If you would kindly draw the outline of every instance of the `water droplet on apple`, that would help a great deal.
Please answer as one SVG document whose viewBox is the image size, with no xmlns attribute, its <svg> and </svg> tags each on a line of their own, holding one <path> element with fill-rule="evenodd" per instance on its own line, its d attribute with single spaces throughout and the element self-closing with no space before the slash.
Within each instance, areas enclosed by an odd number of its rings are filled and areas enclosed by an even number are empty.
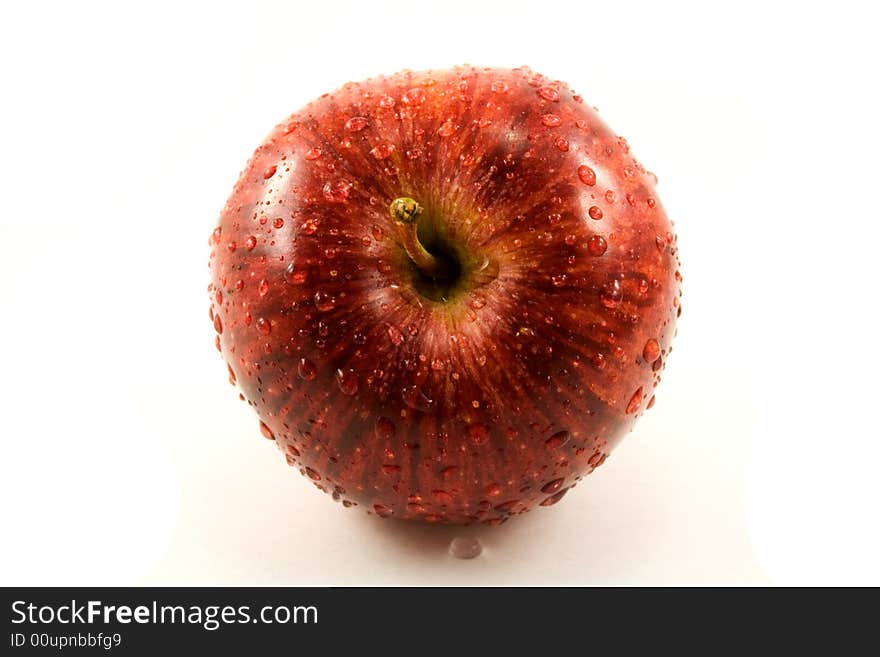
<svg viewBox="0 0 880 657">
<path fill-rule="evenodd" d="M 484 445 L 489 440 L 489 428 L 480 423 L 475 423 L 467 426 L 467 435 L 472 444 L 476 446 Z"/>
<path fill-rule="evenodd" d="M 263 179 L 268 179 L 274 176 L 276 172 L 278 166 L 272 165 L 265 170 L 263 174 Z"/>
<path fill-rule="evenodd" d="M 306 467 L 305 470 L 306 473 L 309 478 L 315 481 L 321 480 L 321 475 L 315 470 L 309 467 Z"/>
<path fill-rule="evenodd" d="M 345 180 L 339 180 L 334 182 L 327 182 L 323 187 L 322 191 L 325 198 L 328 202 L 335 203 L 344 203 L 348 198 L 352 187 L 351 183 Z"/>
<path fill-rule="evenodd" d="M 368 123 L 367 118 L 360 116 L 356 116 L 347 120 L 344 125 L 344 130 L 351 132 L 357 132 L 362 130 L 367 127 Z"/>
<path fill-rule="evenodd" d="M 638 408 L 642 400 L 643 390 L 640 386 L 633 394 L 628 403 L 625 410 L 625 414 L 631 414 L 635 412 Z"/>
<path fill-rule="evenodd" d="M 541 489 L 541 491 L 547 494 L 552 494 L 557 492 L 561 487 L 564 482 L 564 478 L 559 478 L 546 483 Z"/>
<path fill-rule="evenodd" d="M 540 505 L 544 507 L 551 506 L 555 504 L 563 498 L 568 491 L 568 488 L 566 488 L 549 497 L 542 501 Z"/>
<path fill-rule="evenodd" d="M 251 234 L 246 240 L 245 244 L 246 248 L 250 251 L 254 249 L 257 243 L 257 238 Z"/>
<path fill-rule="evenodd" d="M 432 495 L 436 501 L 442 504 L 451 504 L 453 501 L 453 496 L 448 492 L 442 489 L 432 490 Z"/>
<path fill-rule="evenodd" d="M 322 312 L 327 312 L 331 310 L 336 306 L 336 298 L 324 291 L 318 290 L 314 296 L 314 304 L 317 309 Z"/>
<path fill-rule="evenodd" d="M 390 340 L 394 346 L 398 346 L 404 341 L 404 337 L 400 330 L 396 327 L 392 325 L 389 325 L 387 331 Z"/>
<path fill-rule="evenodd" d="M 545 100 L 552 102 L 558 102 L 560 98 L 560 94 L 555 88 L 548 86 L 542 86 L 537 89 L 537 94 Z"/>
<path fill-rule="evenodd" d="M 491 83 L 491 91 L 500 94 L 505 93 L 509 90 L 509 86 L 505 81 L 501 80 L 496 80 Z"/>
<path fill-rule="evenodd" d="M 546 114 L 542 116 L 541 121 L 542 124 L 547 127 L 558 127 L 562 122 L 561 118 L 554 114 Z"/>
<path fill-rule="evenodd" d="M 428 397 L 419 386 L 415 385 L 403 387 L 402 394 L 403 401 L 406 405 L 415 410 L 422 412 L 428 412 L 432 410 L 434 404 L 434 400 Z"/>
<path fill-rule="evenodd" d="M 607 454 L 599 450 L 595 451 L 588 460 L 588 464 L 594 469 L 602 465 L 607 457 Z"/>
<path fill-rule="evenodd" d="M 457 127 L 451 118 L 445 121 L 438 130 L 438 135 L 445 138 L 450 136 L 456 131 Z"/>
<path fill-rule="evenodd" d="M 380 417 L 377 421 L 374 430 L 376 437 L 382 440 L 390 440 L 396 434 L 396 427 L 392 420 L 386 417 Z"/>
<path fill-rule="evenodd" d="M 512 511 L 516 506 L 520 504 L 520 499 L 512 499 L 501 503 L 493 507 L 495 511 L 504 513 L 508 513 Z"/>
<path fill-rule="evenodd" d="M 603 255 L 607 249 L 607 242 L 601 235 L 593 235 L 587 242 L 587 249 L 590 255 L 598 257 Z"/>
<path fill-rule="evenodd" d="M 391 508 L 382 504 L 376 504 L 373 505 L 374 512 L 380 517 L 385 518 L 390 517 L 393 513 Z"/>
<path fill-rule="evenodd" d="M 267 335 L 271 333 L 271 322 L 260 316 L 257 320 L 256 326 L 259 332 L 264 335 Z"/>
<path fill-rule="evenodd" d="M 273 221 L 273 224 L 274 228 L 279 229 L 283 227 L 285 222 L 283 218 L 279 217 Z"/>
<path fill-rule="evenodd" d="M 563 137 L 558 137 L 555 142 L 555 145 L 557 149 L 563 152 L 569 152 L 569 144 L 568 140 Z"/>
<path fill-rule="evenodd" d="M 426 95 L 425 91 L 420 88 L 412 88 L 403 94 L 400 101 L 406 105 L 416 106 L 420 105 L 425 101 Z"/>
<path fill-rule="evenodd" d="M 215 330 L 218 334 L 222 334 L 223 330 L 223 326 L 219 314 L 215 314 L 213 319 L 213 323 Z"/>
<path fill-rule="evenodd" d="M 261 433 L 265 438 L 271 440 L 275 440 L 275 436 L 271 430 L 264 422 L 260 421 L 259 426 Z"/>
<path fill-rule="evenodd" d="M 656 339 L 650 338 L 645 344 L 643 350 L 643 358 L 648 363 L 652 363 L 658 359 L 660 355 L 660 345 Z"/>
<path fill-rule="evenodd" d="M 290 263 L 286 269 L 284 275 L 285 280 L 290 283 L 296 285 L 301 285 L 305 283 L 308 277 L 308 272 L 304 269 L 297 269 L 293 263 Z"/>
<path fill-rule="evenodd" d="M 589 216 L 594 220 L 601 220 L 603 217 L 603 211 L 597 206 L 591 206 L 588 211 Z"/>
<path fill-rule="evenodd" d="M 612 309 L 618 307 L 622 299 L 622 294 L 620 282 L 616 279 L 603 286 L 600 292 L 600 302 L 607 308 Z"/>
<path fill-rule="evenodd" d="M 269 291 L 269 284 L 266 279 L 262 279 L 259 283 L 258 288 L 258 292 L 261 297 L 266 295 Z"/>
<path fill-rule="evenodd" d="M 609 189 L 604 194 L 605 201 L 609 203 L 609 204 L 613 204 L 615 201 L 615 192 Z"/>
<path fill-rule="evenodd" d="M 450 542 L 449 552 L 452 557 L 459 559 L 472 559 L 478 557 L 482 552 L 482 545 L 476 538 L 470 537 L 456 537 Z"/>
<path fill-rule="evenodd" d="M 339 389 L 345 394 L 351 396 L 357 393 L 359 386 L 359 381 L 355 372 L 350 369 L 336 369 L 336 379 Z"/>
<path fill-rule="evenodd" d="M 570 432 L 563 430 L 554 434 L 545 441 L 545 446 L 552 449 L 561 447 L 567 443 L 570 438 Z"/>
<path fill-rule="evenodd" d="M 377 159 L 386 159 L 394 152 L 395 146 L 389 142 L 381 142 L 370 150 L 370 154 Z"/>
<path fill-rule="evenodd" d="M 298 364 L 298 374 L 301 379 L 309 381 L 316 379 L 317 367 L 313 362 L 305 358 L 301 358 Z"/>
<path fill-rule="evenodd" d="M 577 170 L 577 174 L 580 180 L 585 184 L 589 186 L 594 186 L 596 183 L 596 175 L 592 168 L 586 165 L 580 165 Z"/>
</svg>

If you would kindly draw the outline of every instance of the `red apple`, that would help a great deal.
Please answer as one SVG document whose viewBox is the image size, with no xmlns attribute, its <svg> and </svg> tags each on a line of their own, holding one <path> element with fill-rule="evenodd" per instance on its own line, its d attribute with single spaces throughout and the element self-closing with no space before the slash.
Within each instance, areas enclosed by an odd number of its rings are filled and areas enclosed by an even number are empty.
<svg viewBox="0 0 880 657">
<path fill-rule="evenodd" d="M 568 86 L 528 70 L 463 67 L 445 71 L 407 72 L 350 84 L 317 99 L 276 127 L 246 165 L 211 237 L 211 316 L 230 377 L 259 416 L 263 435 L 275 441 L 289 463 L 346 506 L 356 505 L 379 516 L 451 523 L 499 523 L 536 505 L 553 505 L 582 477 L 597 468 L 645 409 L 651 407 L 679 312 L 680 278 L 675 235 L 654 191 L 655 177 L 634 159 L 629 149 Z"/>
</svg>

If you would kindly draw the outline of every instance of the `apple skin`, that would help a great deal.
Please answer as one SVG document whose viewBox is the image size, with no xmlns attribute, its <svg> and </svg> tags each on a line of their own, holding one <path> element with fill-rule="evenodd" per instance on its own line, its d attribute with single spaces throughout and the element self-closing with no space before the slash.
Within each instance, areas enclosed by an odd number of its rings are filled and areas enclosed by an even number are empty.
<svg viewBox="0 0 880 657">
<path fill-rule="evenodd" d="M 259 417 L 262 434 L 275 441 L 288 463 L 346 506 L 357 505 L 375 515 L 433 522 L 498 524 L 537 505 L 554 505 L 580 478 L 596 469 L 652 402 L 680 312 L 680 277 L 676 238 L 655 191 L 656 178 L 634 159 L 625 140 L 614 134 L 568 86 L 528 70 L 461 67 L 445 71 L 405 72 L 347 85 L 310 103 L 274 129 L 247 163 L 210 239 L 210 316 L 230 378 Z M 406 195 L 425 208 L 418 234 L 459 264 L 459 278 L 436 294 L 407 255 L 388 206 Z"/>
</svg>

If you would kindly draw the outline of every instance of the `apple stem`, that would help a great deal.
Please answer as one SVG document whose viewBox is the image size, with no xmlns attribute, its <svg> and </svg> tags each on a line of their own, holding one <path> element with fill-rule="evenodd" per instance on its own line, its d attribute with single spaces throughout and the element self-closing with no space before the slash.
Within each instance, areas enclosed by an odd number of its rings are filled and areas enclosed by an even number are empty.
<svg viewBox="0 0 880 657">
<path fill-rule="evenodd" d="M 418 238 L 418 217 L 422 212 L 422 208 L 414 199 L 407 197 L 402 197 L 394 200 L 389 207 L 390 214 L 394 221 L 398 236 L 409 257 L 422 273 L 435 280 L 446 278 L 449 273 L 447 263 L 442 259 L 438 258 L 426 250 Z"/>
</svg>

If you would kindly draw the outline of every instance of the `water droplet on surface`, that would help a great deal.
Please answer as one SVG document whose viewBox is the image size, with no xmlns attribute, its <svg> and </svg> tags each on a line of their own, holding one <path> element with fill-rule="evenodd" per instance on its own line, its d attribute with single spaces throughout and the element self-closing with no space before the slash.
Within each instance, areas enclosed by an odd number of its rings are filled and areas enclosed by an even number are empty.
<svg viewBox="0 0 880 657">
<path fill-rule="evenodd" d="M 615 201 L 615 192 L 609 189 L 604 194 L 605 201 L 609 203 L 609 204 L 613 204 Z"/>
<path fill-rule="evenodd" d="M 563 430 L 554 434 L 544 442 L 547 447 L 552 449 L 561 447 L 567 443 L 570 438 L 570 432 Z"/>
<path fill-rule="evenodd" d="M 267 335 L 271 333 L 271 322 L 262 317 L 257 319 L 256 326 L 259 332 L 264 335 Z"/>
<path fill-rule="evenodd" d="M 434 403 L 433 399 L 427 397 L 420 387 L 416 385 L 404 387 L 402 393 L 402 397 L 405 404 L 412 409 L 422 412 L 429 412 L 433 407 Z"/>
<path fill-rule="evenodd" d="M 556 493 L 561 487 L 564 482 L 564 478 L 560 478 L 551 481 L 545 484 L 541 489 L 542 493 L 551 494 Z"/>
<path fill-rule="evenodd" d="M 560 94 L 555 88 L 548 86 L 542 86 L 537 89 L 537 94 L 545 100 L 552 102 L 558 102 L 560 98 Z"/>
<path fill-rule="evenodd" d="M 594 186 L 596 183 L 596 175 L 592 168 L 586 165 L 580 165 L 577 170 L 577 174 L 580 180 L 585 184 L 589 186 Z"/>
<path fill-rule="evenodd" d="M 478 557 L 482 552 L 482 545 L 476 538 L 470 537 L 456 537 L 450 542 L 449 552 L 452 557 L 459 559 L 472 559 Z"/>
<path fill-rule="evenodd" d="M 322 312 L 327 312 L 333 309 L 336 304 L 336 298 L 326 292 L 318 290 L 314 296 L 314 304 L 317 309 Z"/>
<path fill-rule="evenodd" d="M 600 292 L 600 302 L 607 308 L 612 309 L 618 307 L 622 299 L 622 293 L 619 281 L 616 279 L 604 285 Z"/>
<path fill-rule="evenodd" d="M 603 218 L 603 213 L 601 209 L 597 206 L 591 206 L 588 211 L 589 216 L 594 220 L 599 220 Z"/>
<path fill-rule="evenodd" d="M 601 256 L 607 251 L 607 241 L 602 236 L 594 235 L 587 241 L 587 249 L 590 254 L 591 255 L 596 257 Z"/>
<path fill-rule="evenodd" d="M 382 504 L 374 504 L 373 507 L 375 513 L 380 517 L 385 518 L 390 517 L 393 513 L 392 509 Z"/>
<path fill-rule="evenodd" d="M 501 80 L 496 80 L 491 83 L 491 91 L 498 94 L 504 93 L 508 91 L 509 87 L 507 83 Z"/>
<path fill-rule="evenodd" d="M 298 374 L 301 379 L 309 381 L 316 379 L 317 367 L 313 362 L 307 359 L 303 358 L 299 360 L 298 369 Z"/>
<path fill-rule="evenodd" d="M 441 489 L 437 490 L 433 490 L 432 495 L 436 501 L 442 504 L 451 504 L 453 501 L 453 496 L 448 492 L 444 490 Z"/>
<path fill-rule="evenodd" d="M 625 412 L 627 414 L 631 414 L 635 412 L 638 408 L 641 402 L 642 398 L 643 391 L 642 387 L 639 387 L 632 396 L 629 401 L 626 407 Z"/>
<path fill-rule="evenodd" d="M 347 120 L 344 125 L 344 130 L 351 132 L 357 132 L 362 130 L 367 127 L 368 123 L 367 118 L 360 116 L 356 116 Z"/>
<path fill-rule="evenodd" d="M 345 394 L 351 396 L 356 394 L 359 387 L 358 377 L 354 371 L 350 369 L 336 369 L 336 379 L 339 389 Z"/>
<path fill-rule="evenodd" d="M 264 422 L 260 421 L 259 426 L 261 433 L 266 439 L 273 440 L 276 438 L 271 430 Z"/>
<path fill-rule="evenodd" d="M 392 420 L 383 416 L 377 420 L 374 431 L 377 438 L 381 440 L 390 440 L 396 434 L 396 427 Z"/>
<path fill-rule="evenodd" d="M 588 464 L 594 469 L 600 466 L 605 460 L 608 456 L 603 452 L 598 450 L 594 452 L 588 460 Z"/>
<path fill-rule="evenodd" d="M 661 351 L 659 343 L 656 339 L 650 338 L 645 344 L 643 350 L 643 358 L 648 363 L 652 363 L 658 359 Z"/>
<path fill-rule="evenodd" d="M 394 107 L 396 101 L 393 97 L 389 95 L 385 95 L 380 99 L 378 103 L 379 107 L 385 109 L 389 109 Z"/>
<path fill-rule="evenodd" d="M 304 269 L 297 269 L 293 263 L 290 263 L 286 269 L 284 275 L 285 280 L 291 284 L 298 285 L 305 283 L 308 277 L 308 272 Z"/>
<path fill-rule="evenodd" d="M 489 429 L 484 425 L 479 423 L 475 423 L 467 426 L 467 435 L 472 444 L 476 446 L 484 445 L 489 440 Z"/>
<path fill-rule="evenodd" d="M 315 470 L 309 467 L 306 467 L 305 470 L 306 473 L 309 478 L 315 481 L 321 480 L 321 475 Z"/>
<path fill-rule="evenodd" d="M 392 325 L 389 325 L 387 332 L 390 340 L 394 346 L 398 346 L 404 341 L 404 337 L 400 330 L 396 327 Z"/>
<path fill-rule="evenodd" d="M 561 118 L 554 114 L 546 114 L 542 116 L 541 121 L 542 124 L 547 127 L 558 127 L 562 122 Z"/>
<path fill-rule="evenodd" d="M 314 161 L 321 157 L 322 153 L 321 149 L 317 148 L 312 148 L 305 154 L 305 159 L 309 161 Z"/>
<path fill-rule="evenodd" d="M 416 106 L 420 105 L 426 100 L 426 94 L 424 90 L 420 88 L 412 88 L 403 94 L 400 101 L 406 105 Z"/>
<path fill-rule="evenodd" d="M 254 249 L 257 243 L 257 238 L 254 236 L 249 236 L 246 241 L 245 244 L 246 247 L 249 251 Z"/>
<path fill-rule="evenodd" d="M 215 330 L 218 334 L 222 334 L 223 330 L 223 326 L 219 314 L 215 314 L 213 319 L 213 323 Z"/>
<path fill-rule="evenodd" d="M 328 202 L 335 203 L 344 203 L 348 198 L 352 187 L 351 183 L 345 180 L 339 180 L 334 182 L 327 182 L 323 187 L 322 192 L 324 197 Z"/>
<path fill-rule="evenodd" d="M 377 159 L 386 159 L 394 152 L 395 146 L 389 142 L 381 142 L 370 150 L 370 154 Z"/>
<path fill-rule="evenodd" d="M 563 498 L 568 491 L 568 488 L 562 490 L 542 501 L 540 505 L 545 507 L 554 505 Z"/>
<path fill-rule="evenodd" d="M 563 152 L 567 152 L 569 149 L 569 144 L 568 140 L 563 137 L 558 137 L 555 142 L 555 145 L 557 149 Z"/>
<path fill-rule="evenodd" d="M 517 499 L 512 500 L 508 500 L 493 507 L 496 511 L 507 513 L 512 511 L 521 501 Z"/>
<path fill-rule="evenodd" d="M 258 288 L 258 292 L 261 297 L 266 295 L 269 291 L 269 284 L 266 279 L 262 279 L 259 283 Z"/>
<path fill-rule="evenodd" d="M 265 170 L 263 174 L 263 179 L 268 179 L 274 176 L 277 170 L 277 166 L 276 165 L 272 165 Z"/>
<path fill-rule="evenodd" d="M 445 138 L 450 136 L 456 131 L 457 127 L 452 119 L 447 119 L 441 126 L 438 130 L 438 135 Z"/>
<path fill-rule="evenodd" d="M 284 225 L 284 219 L 280 217 L 277 217 L 273 222 L 273 224 L 274 228 L 279 229 L 283 227 Z"/>
</svg>

